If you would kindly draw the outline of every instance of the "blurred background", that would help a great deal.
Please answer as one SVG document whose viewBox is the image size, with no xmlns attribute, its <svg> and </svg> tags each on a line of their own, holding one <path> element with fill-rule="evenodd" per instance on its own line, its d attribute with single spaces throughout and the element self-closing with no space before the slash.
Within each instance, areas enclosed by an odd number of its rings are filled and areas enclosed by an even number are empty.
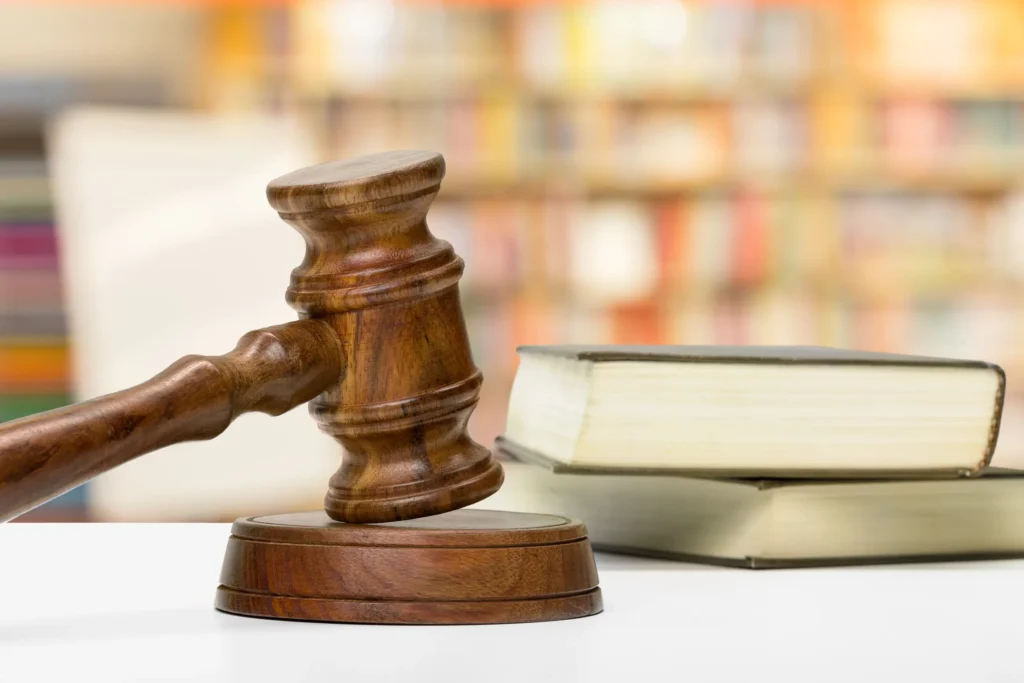
<svg viewBox="0 0 1024 683">
<path fill-rule="evenodd" d="M 302 242 L 265 204 L 265 182 L 300 165 L 402 147 L 444 152 L 449 172 L 427 221 L 468 263 L 461 290 L 475 357 L 486 378 L 471 433 L 485 445 L 501 432 L 519 344 L 552 343 L 821 344 L 870 350 L 976 358 L 1000 363 L 1008 372 L 1008 393 L 996 464 L 1024 467 L 1024 316 L 1024 2 L 1017 0 L 708 1 L 704 0 L 519 1 L 297 0 L 290 2 L 8 2 L 0 5 L 0 420 L 9 420 L 142 381 L 184 353 L 224 353 L 246 329 L 294 319 L 282 300 L 289 270 L 301 260 Z M 26 516 L 26 520 L 221 520 L 258 512 L 318 507 L 339 452 L 300 409 L 278 422 L 245 416 L 234 441 L 174 447 L 78 489 Z"/>
</svg>

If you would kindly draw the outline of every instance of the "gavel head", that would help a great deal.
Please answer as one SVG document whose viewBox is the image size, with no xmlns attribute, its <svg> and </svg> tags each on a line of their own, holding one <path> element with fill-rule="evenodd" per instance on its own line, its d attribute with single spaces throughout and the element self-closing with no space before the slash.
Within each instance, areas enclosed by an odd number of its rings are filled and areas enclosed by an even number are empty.
<svg viewBox="0 0 1024 683">
<path fill-rule="evenodd" d="M 489 496 L 502 485 L 502 469 L 487 449 L 469 439 L 466 424 L 479 398 L 482 376 L 472 359 L 457 286 L 465 265 L 447 242 L 435 238 L 427 228 L 426 215 L 446 170 L 442 155 L 428 152 L 400 151 L 323 164 L 295 171 L 270 182 L 267 191 L 271 206 L 306 239 L 305 260 L 293 271 L 286 299 L 303 316 L 327 321 L 339 335 L 343 356 L 339 381 L 309 404 L 311 413 L 323 431 L 337 439 L 345 449 L 341 467 L 330 480 L 324 508 L 333 519 L 346 522 L 383 522 L 437 514 L 468 505 Z"/>
</svg>

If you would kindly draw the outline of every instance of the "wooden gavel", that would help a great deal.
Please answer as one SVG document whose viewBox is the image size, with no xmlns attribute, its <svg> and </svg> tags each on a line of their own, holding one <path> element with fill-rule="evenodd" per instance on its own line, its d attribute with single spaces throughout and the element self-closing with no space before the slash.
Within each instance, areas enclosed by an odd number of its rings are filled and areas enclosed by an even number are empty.
<svg viewBox="0 0 1024 683">
<path fill-rule="evenodd" d="M 425 152 L 393 152 L 301 169 L 269 183 L 269 203 L 306 239 L 306 256 L 292 276 L 286 299 L 300 314 L 300 321 L 246 333 L 232 352 L 220 357 L 188 356 L 139 386 L 87 402 L 0 425 L 0 521 L 6 521 L 113 467 L 174 442 L 214 438 L 240 413 L 259 410 L 276 416 L 308 400 L 317 423 L 345 447 L 341 468 L 331 477 L 323 511 L 256 516 L 236 520 L 228 539 L 214 605 L 223 612 L 245 616 L 337 622 L 413 624 L 473 624 L 541 621 L 589 616 L 602 611 L 602 596 L 586 527 L 579 521 L 555 515 L 462 509 L 492 494 L 503 484 L 503 470 L 488 450 L 469 438 L 466 425 L 479 396 L 483 376 L 473 365 L 457 287 L 464 265 L 448 243 L 431 236 L 425 217 L 446 170 L 442 156 Z"/>
<path fill-rule="evenodd" d="M 187 356 L 147 382 L 118 393 L 0 425 L 0 522 L 9 520 L 133 458 L 174 443 L 216 437 L 241 413 L 257 410 L 277 416 L 305 402 L 322 429 L 345 447 L 342 465 L 330 480 L 324 510 L 336 521 L 364 523 L 410 519 L 454 510 L 485 498 L 501 486 L 503 472 L 488 450 L 469 438 L 466 424 L 478 399 L 482 378 L 472 360 L 457 285 L 465 266 L 449 244 L 432 236 L 425 219 L 446 170 L 441 154 L 405 150 L 305 168 L 272 181 L 266 190 L 271 206 L 306 239 L 306 258 L 293 272 L 286 299 L 300 314 L 300 320 L 243 335 L 234 351 L 219 357 Z"/>
</svg>

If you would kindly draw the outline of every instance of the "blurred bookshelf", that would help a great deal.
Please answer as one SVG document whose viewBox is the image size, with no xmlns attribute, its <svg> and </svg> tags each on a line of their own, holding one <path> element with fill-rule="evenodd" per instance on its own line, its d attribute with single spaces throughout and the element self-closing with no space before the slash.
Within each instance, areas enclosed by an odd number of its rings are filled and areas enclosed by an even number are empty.
<svg viewBox="0 0 1024 683">
<path fill-rule="evenodd" d="M 430 218 L 433 231 L 452 242 L 468 262 L 463 296 L 478 362 L 488 380 L 473 425 L 485 443 L 501 430 L 519 343 L 615 343 L 821 344 L 910 353 L 980 357 L 1002 363 L 1011 377 L 1002 450 L 1022 461 L 1023 395 L 1013 380 L 1022 368 L 1020 308 L 1024 273 L 1024 4 L 1011 0 L 870 0 L 858 2 L 622 2 L 462 3 L 306 2 L 294 8 L 289 80 L 292 103 L 320 134 L 326 160 L 404 146 L 444 151 L 450 171 Z"/>
<path fill-rule="evenodd" d="M 42 132 L 29 116 L 17 120 L 9 116 L 0 125 L 0 388 L 0 420 L 6 421 L 64 405 L 69 401 L 70 383 L 58 255 L 45 161 L 43 157 Z M 59 502 L 81 505 L 82 495 L 77 496 Z M 62 508 L 55 503 L 47 513 Z"/>
<path fill-rule="evenodd" d="M 45 162 L 42 157 L 42 132 L 30 120 L 8 117 L 0 125 L 0 255 L 0 386 L 4 387 L 0 401 L 0 420 L 5 421 L 61 406 L 68 402 L 69 386 L 66 337 L 63 317 L 59 267 Z"/>
<path fill-rule="evenodd" d="M 113 104 L 151 104 L 162 101 L 152 88 L 140 83 L 123 84 L 41 79 L 0 80 L 0 102 L 5 103 L 0 112 L 0 422 L 16 419 L 69 404 L 75 400 L 61 270 L 60 249 L 45 146 L 45 128 L 49 115 L 62 108 L 80 101 Z M 87 517 L 87 484 L 25 515 L 20 521 L 81 521 Z"/>
<path fill-rule="evenodd" d="M 1016 0 L 901 0 L 819 1 L 605 0 L 590 2 L 297 0 L 281 4 L 194 6 L 175 9 L 177 40 L 199 56 L 161 60 L 166 103 L 208 110 L 259 109 L 299 119 L 315 135 L 323 161 L 401 147 L 444 152 L 450 170 L 428 221 L 468 262 L 462 290 L 474 353 L 487 381 L 470 428 L 486 444 L 501 430 L 520 343 L 823 344 L 872 350 L 982 358 L 1002 364 L 1010 378 L 999 457 L 1003 464 L 1024 465 L 1024 392 L 1016 382 L 1024 363 L 1024 127 L 1024 4 Z M 27 251 L 26 224 L 49 224 L 43 216 L 4 218 L 0 249 Z M 54 291 L 39 310 L 59 309 L 56 287 L 33 269 L 11 266 L 4 250 L 3 278 L 41 278 L 23 290 Z M 55 334 L 25 336 L 62 348 L 58 313 L 31 319 Z M 6 174 L 0 182 L 0 203 L 20 193 Z M 22 394 L 4 375 L 3 400 Z M 45 196 L 44 171 L 29 176 Z M 25 394 L 67 396 L 57 384 L 43 392 Z M 22 315 L 6 303 L 3 320 Z"/>
<path fill-rule="evenodd" d="M 83 103 L 118 106 L 165 106 L 173 101 L 166 82 L 109 64 L 98 64 L 78 58 L 74 36 L 117 16 L 107 11 L 97 14 L 88 8 L 55 8 L 43 15 L 28 7 L 5 6 L 0 15 L 0 112 L 0 423 L 67 405 L 75 400 L 73 374 L 61 271 L 60 245 L 47 152 L 47 125 L 52 116 L 72 105 Z M 19 521 L 80 521 L 88 518 L 88 484 L 69 492 L 22 517 Z M 37 59 L 30 64 L 17 61 L 19 40 L 12 37 L 17 33 Z M 112 22 L 107 31 L 141 27 L 131 20 Z M 98 31 L 93 42 L 103 44 L 103 31 Z M 141 26 L 155 28 L 155 15 Z M 39 39 L 30 30 L 45 27 Z M 39 47 L 52 40 L 50 48 Z"/>
</svg>

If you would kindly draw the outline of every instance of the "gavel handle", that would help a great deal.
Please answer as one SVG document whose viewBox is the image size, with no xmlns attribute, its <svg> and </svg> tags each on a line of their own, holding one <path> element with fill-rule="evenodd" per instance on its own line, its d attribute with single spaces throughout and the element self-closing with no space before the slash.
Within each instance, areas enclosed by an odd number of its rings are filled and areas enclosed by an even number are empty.
<svg viewBox="0 0 1024 683">
<path fill-rule="evenodd" d="M 221 434 L 238 414 L 255 410 L 276 416 L 312 399 L 339 379 L 343 362 L 340 339 L 329 325 L 319 320 L 304 320 L 251 332 L 242 337 L 233 351 L 219 357 L 186 356 L 153 378 L 133 388 L 0 425 L 0 522 L 5 522 L 133 458 L 178 442 L 208 439 Z"/>
</svg>

